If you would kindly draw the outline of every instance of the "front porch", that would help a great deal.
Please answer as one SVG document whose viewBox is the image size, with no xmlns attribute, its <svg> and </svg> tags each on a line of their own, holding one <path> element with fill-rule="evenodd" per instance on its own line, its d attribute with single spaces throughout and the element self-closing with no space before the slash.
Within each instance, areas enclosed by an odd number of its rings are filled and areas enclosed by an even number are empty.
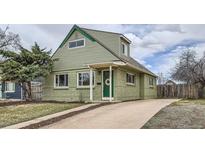
<svg viewBox="0 0 205 154">
<path fill-rule="evenodd" d="M 110 62 L 106 63 L 102 63 L 88 64 L 90 75 L 90 84 L 89 88 L 90 102 L 99 102 L 99 100 L 94 100 L 93 98 L 94 93 L 93 92 L 93 85 L 92 87 L 93 79 L 93 71 L 96 70 L 101 73 L 101 82 L 96 83 L 97 85 L 101 85 L 101 102 L 120 102 L 116 100 L 115 101 L 115 97 L 114 93 L 115 89 L 114 84 L 115 83 L 114 78 L 115 80 L 114 71 L 115 71 L 117 67 L 126 65 L 125 63 L 121 62 Z"/>
</svg>

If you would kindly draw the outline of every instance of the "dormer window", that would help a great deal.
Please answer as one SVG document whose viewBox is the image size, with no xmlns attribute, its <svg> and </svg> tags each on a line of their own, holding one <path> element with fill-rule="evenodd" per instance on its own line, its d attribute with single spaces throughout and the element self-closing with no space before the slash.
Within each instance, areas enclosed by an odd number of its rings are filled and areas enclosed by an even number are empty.
<svg viewBox="0 0 205 154">
<path fill-rule="evenodd" d="M 124 43 L 122 43 L 122 53 L 126 56 L 128 56 L 128 45 L 127 45 Z"/>
<path fill-rule="evenodd" d="M 83 39 L 79 39 L 77 40 L 69 41 L 69 48 L 78 48 L 86 46 L 85 45 L 85 40 Z"/>
</svg>

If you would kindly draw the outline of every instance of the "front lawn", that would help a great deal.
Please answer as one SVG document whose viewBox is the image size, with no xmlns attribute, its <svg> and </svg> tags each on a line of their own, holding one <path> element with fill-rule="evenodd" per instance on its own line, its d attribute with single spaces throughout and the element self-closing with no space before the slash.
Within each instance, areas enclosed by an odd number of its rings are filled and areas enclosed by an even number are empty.
<svg viewBox="0 0 205 154">
<path fill-rule="evenodd" d="M 174 103 L 166 107 L 161 110 L 145 124 L 142 128 L 147 129 L 162 129 L 160 128 L 169 129 L 190 129 L 190 128 L 194 129 L 205 128 L 205 99 L 195 99 L 197 100 L 191 99 L 185 99 Z"/>
<path fill-rule="evenodd" d="M 30 104 L 18 105 L 14 105 L 10 106 L 0 107 L 0 127 L 3 127 L 18 123 L 30 120 L 36 118 L 51 114 L 65 110 L 77 107 L 83 105 L 83 103 L 32 103 Z"/>
</svg>

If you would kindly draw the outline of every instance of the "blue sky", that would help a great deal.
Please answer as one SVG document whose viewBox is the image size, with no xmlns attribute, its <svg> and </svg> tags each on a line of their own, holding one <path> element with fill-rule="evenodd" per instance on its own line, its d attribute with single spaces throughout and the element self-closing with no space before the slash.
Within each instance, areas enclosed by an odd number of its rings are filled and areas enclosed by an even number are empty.
<svg viewBox="0 0 205 154">
<path fill-rule="evenodd" d="M 188 49 L 194 49 L 198 54 L 198 56 L 201 56 L 205 50 L 205 25 L 180 25 L 176 24 L 160 25 L 143 25 L 145 24 L 131 25 L 127 24 L 119 25 L 104 24 L 98 25 L 94 24 L 90 25 L 80 24 L 79 26 L 83 27 L 109 31 L 122 33 L 132 41 L 131 50 L 131 54 L 133 58 L 134 58 L 146 66 L 152 71 L 157 74 L 162 72 L 169 77 L 169 73 L 176 63 L 181 52 Z M 22 25 L 9 25 L 11 31 L 20 35 L 21 39 L 23 45 L 28 48 L 36 41 L 43 47 L 47 47 L 49 49 L 55 50 L 59 45 L 69 31 L 73 25 L 48 24 L 30 25 Z M 5 28 L 6 25 L 0 25 L 0 28 Z"/>
</svg>

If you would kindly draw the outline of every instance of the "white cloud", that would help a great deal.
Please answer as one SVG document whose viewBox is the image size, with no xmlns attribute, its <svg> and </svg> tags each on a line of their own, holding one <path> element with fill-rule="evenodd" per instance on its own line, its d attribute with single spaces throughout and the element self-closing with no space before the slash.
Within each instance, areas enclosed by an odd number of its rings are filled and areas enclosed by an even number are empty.
<svg viewBox="0 0 205 154">
<path fill-rule="evenodd" d="M 85 28 L 100 30 L 105 30 L 106 31 L 115 32 L 122 33 L 124 30 L 125 32 L 125 30 L 122 25 L 117 24 L 119 25 L 114 24 L 116 25 L 108 24 L 100 24 L 102 25 L 94 24 L 86 25 L 88 24 L 81 24 L 83 25 L 78 25 Z"/>
<path fill-rule="evenodd" d="M 179 57 L 181 53 L 189 49 L 192 50 L 196 51 L 197 54 L 196 57 L 199 58 L 204 54 L 205 48 L 205 43 L 201 43 L 203 44 L 199 44 L 195 46 L 188 47 L 184 46 L 180 46 L 173 50 L 169 51 L 169 53 L 159 56 L 157 59 L 159 59 L 155 64 L 155 65 L 156 66 L 152 67 L 154 72 L 157 74 L 157 73 L 162 72 L 164 74 L 165 74 L 169 75 L 177 62 L 179 61 Z"/>
<path fill-rule="evenodd" d="M 205 37 L 196 36 L 193 34 L 188 32 L 184 32 L 170 31 L 165 30 L 163 31 L 153 31 L 141 38 L 134 34 L 133 33 L 125 34 L 132 42 L 132 54 L 134 57 L 138 57 L 140 59 L 144 59 L 148 57 L 153 56 L 153 54 L 166 51 L 166 48 L 172 47 L 172 46 L 176 45 L 184 40 L 191 40 L 189 39 L 198 40 L 205 39 Z"/>
<path fill-rule="evenodd" d="M 188 39 L 200 39 L 205 40 L 205 25 L 155 25 L 155 26 L 150 33 L 149 33 L 142 38 L 139 45 L 143 47 L 145 47 L 149 46 L 153 44 L 158 44 L 162 45 L 159 47 L 165 47 L 173 45 L 178 43 L 181 41 Z M 124 34 L 128 37 L 133 41 L 134 44 L 136 40 L 138 41 L 135 43 L 139 43 L 138 39 L 135 38 L 137 37 L 137 38 L 141 39 L 138 36 L 132 33 L 131 34 L 127 33 L 129 34 Z M 175 28 L 170 28 L 170 27 L 174 27 Z"/>
<path fill-rule="evenodd" d="M 157 31 L 168 31 L 177 32 L 181 32 L 181 25 L 175 24 L 167 24 L 169 25 L 165 24 L 167 25 L 163 24 L 161 25 L 155 25 L 153 29 Z"/>
<path fill-rule="evenodd" d="M 154 25 L 150 31 L 149 29 L 149 32 L 142 36 L 139 36 L 133 33 L 129 33 L 125 34 L 132 42 L 131 49 L 131 55 L 140 62 L 148 67 L 152 65 L 151 70 L 155 72 L 155 73 L 162 72 L 165 74 L 168 74 L 174 66 L 176 64 L 176 60 L 178 57 L 182 52 L 184 50 L 188 48 L 195 50 L 198 54 L 198 56 L 202 56 L 202 55 L 205 50 L 205 25 Z M 148 61 L 146 60 L 149 59 L 150 61 L 150 57 L 154 59 L 158 59 L 158 63 L 157 61 L 156 64 L 152 64 Z M 200 43 L 191 45 L 190 44 L 195 41 L 199 41 Z M 180 46 L 181 43 L 187 43 L 185 42 L 189 41 L 191 42 Z M 167 53 L 167 51 L 173 47 L 173 49 Z M 156 56 L 161 56 L 161 59 L 160 59 Z M 189 47 L 186 46 L 189 45 Z M 176 50 L 175 48 L 176 45 Z"/>
<path fill-rule="evenodd" d="M 27 25 L 23 24 L 19 25 L 11 25 L 13 24 L 9 25 L 9 31 L 11 31 L 15 33 L 20 35 L 21 41 L 23 46 L 27 48 L 30 48 L 34 43 L 35 42 L 39 43 L 39 44 L 42 48 L 47 47 L 48 49 L 52 49 L 55 50 L 60 44 L 64 38 L 66 36 L 72 25 L 41 25 L 43 24 L 35 25 Z M 4 27 L 3 28 L 7 25 L 0 25 L 0 27 Z"/>
<path fill-rule="evenodd" d="M 167 73 L 174 65 L 179 54 L 187 47 L 180 44 L 184 41 L 192 40 L 193 41 L 202 41 L 202 43 L 188 47 L 195 49 L 199 53 L 199 57 L 205 50 L 205 25 L 112 25 L 108 24 L 98 25 L 94 24 L 90 25 L 83 25 L 83 24 L 79 26 L 89 28 L 122 33 L 132 41 L 131 50 L 131 55 L 140 62 L 155 72 L 155 73 L 159 71 Z M 22 44 L 28 48 L 36 41 L 43 47 L 48 47 L 48 49 L 52 48 L 54 50 L 58 47 L 73 25 L 10 25 L 10 30 L 15 33 L 18 33 L 22 39 Z M 157 59 L 159 61 L 154 63 L 150 62 L 150 58 Z M 177 44 L 179 47 L 174 48 Z M 6 25 L 0 25 L 0 27 L 5 26 Z M 167 53 L 168 49 L 171 50 Z M 161 56 L 161 59 L 158 58 Z"/>
</svg>

